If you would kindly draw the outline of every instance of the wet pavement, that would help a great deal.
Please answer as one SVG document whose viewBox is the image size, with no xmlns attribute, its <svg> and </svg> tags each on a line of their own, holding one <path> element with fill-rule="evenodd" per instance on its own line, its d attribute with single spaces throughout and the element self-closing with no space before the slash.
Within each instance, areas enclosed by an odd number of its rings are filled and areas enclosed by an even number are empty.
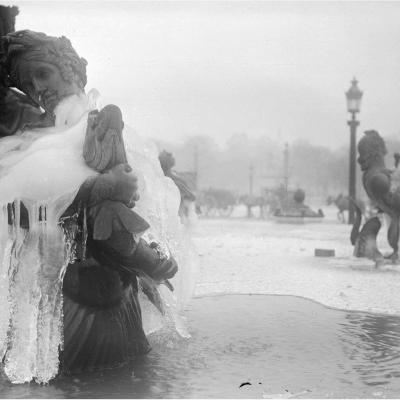
<svg viewBox="0 0 400 400">
<path fill-rule="evenodd" d="M 0 398 L 398 398 L 400 394 L 400 326 L 399 265 L 389 265 L 378 269 L 368 260 L 354 259 L 348 239 L 349 226 L 338 224 L 333 218 L 319 224 L 288 226 L 260 220 L 229 219 L 223 220 L 201 220 L 192 232 L 199 257 L 199 271 L 194 298 L 185 312 L 187 327 L 193 337 L 185 339 L 169 331 L 160 331 L 150 336 L 153 350 L 130 366 L 122 369 L 72 377 L 61 377 L 44 386 L 34 384 L 12 385 L 2 375 L 0 387 Z M 313 257 L 315 247 L 335 249 L 336 256 L 332 258 Z"/>
<path fill-rule="evenodd" d="M 337 222 L 335 208 L 324 209 L 326 217 L 322 223 L 296 224 L 279 224 L 269 220 L 236 218 L 200 220 L 193 232 L 193 236 L 199 257 L 199 270 L 195 295 L 234 293 L 239 294 L 282 294 L 299 296 L 315 300 L 325 305 L 341 309 L 365 311 L 400 315 L 400 264 L 389 264 L 376 268 L 371 260 L 352 257 L 353 248 L 350 243 L 351 226 Z M 378 240 L 379 247 L 384 254 L 391 252 L 386 240 L 386 229 L 382 227 Z M 335 250 L 335 257 L 314 257 L 315 248 Z"/>
<path fill-rule="evenodd" d="M 400 390 L 400 317 L 386 316 L 330 309 L 312 301 L 291 296 L 227 295 L 196 298 L 187 312 L 187 321 L 192 337 L 186 340 L 161 331 L 151 336 L 152 350 L 148 355 L 140 358 L 131 366 L 107 372 L 60 378 L 45 386 L 33 384 L 13 385 L 2 381 L 1 397 L 14 398 L 230 398 L 398 398 Z"/>
</svg>

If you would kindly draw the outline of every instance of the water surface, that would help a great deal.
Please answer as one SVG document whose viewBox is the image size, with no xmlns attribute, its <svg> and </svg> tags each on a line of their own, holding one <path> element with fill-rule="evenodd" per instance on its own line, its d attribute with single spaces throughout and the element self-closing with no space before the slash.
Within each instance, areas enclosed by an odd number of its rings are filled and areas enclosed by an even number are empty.
<svg viewBox="0 0 400 400">
<path fill-rule="evenodd" d="M 305 299 L 290 296 L 248 295 L 226 295 L 194 299 L 186 314 L 188 326 L 192 335 L 191 339 L 184 339 L 161 332 L 150 337 L 153 349 L 149 354 L 140 358 L 132 365 L 122 369 L 72 377 L 61 377 L 45 386 L 33 384 L 11 385 L 2 375 L 0 396 L 10 398 L 282 398 L 398 398 L 400 394 L 400 317 L 334 310 Z"/>
</svg>

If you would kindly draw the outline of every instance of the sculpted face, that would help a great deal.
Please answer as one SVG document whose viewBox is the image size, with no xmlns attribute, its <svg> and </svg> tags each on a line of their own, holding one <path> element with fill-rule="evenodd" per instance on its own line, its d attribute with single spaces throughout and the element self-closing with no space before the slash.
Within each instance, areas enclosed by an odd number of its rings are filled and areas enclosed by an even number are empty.
<svg viewBox="0 0 400 400">
<path fill-rule="evenodd" d="M 360 154 L 357 160 L 360 166 L 361 171 L 365 171 L 369 169 L 371 163 L 369 154 L 360 152 Z"/>
<path fill-rule="evenodd" d="M 18 76 L 21 90 L 29 96 L 41 106 L 45 110 L 52 113 L 57 105 L 63 98 L 75 94 L 83 92 L 75 82 L 68 82 L 64 80 L 58 67 L 52 64 L 40 61 L 29 60 L 25 62 L 18 62 Z"/>
<path fill-rule="evenodd" d="M 361 140 L 358 146 L 358 150 L 359 154 L 357 161 L 359 164 L 362 171 L 366 171 L 370 166 L 371 162 L 370 152 L 368 146 L 365 145 L 365 141 Z"/>
</svg>

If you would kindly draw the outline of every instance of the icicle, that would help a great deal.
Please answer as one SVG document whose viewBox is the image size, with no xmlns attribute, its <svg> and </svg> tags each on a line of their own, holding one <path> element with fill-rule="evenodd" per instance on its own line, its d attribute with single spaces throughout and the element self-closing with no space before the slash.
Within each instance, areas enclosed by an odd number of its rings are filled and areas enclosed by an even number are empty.
<svg viewBox="0 0 400 400">
<path fill-rule="evenodd" d="M 59 218 L 74 198 L 81 184 L 95 173 L 82 160 L 82 147 L 87 124 L 87 102 L 77 102 L 72 100 L 58 107 L 60 114 L 58 119 L 71 116 L 73 124 L 35 131 L 33 135 L 27 131 L 21 136 L 2 139 L 0 149 L 0 328 L 0 355 L 4 355 L 4 372 L 11 381 L 17 383 L 28 382 L 34 379 L 39 382 L 47 382 L 58 373 L 58 351 L 62 343 L 62 279 L 68 262 L 73 256 L 73 247 L 66 238 L 62 229 L 58 224 Z M 21 229 L 21 201 L 28 211 L 29 219 L 29 231 L 25 229 L 25 217 Z"/>
<path fill-rule="evenodd" d="M 20 236 L 20 232 L 21 214 L 21 204 L 20 200 L 15 200 L 13 204 L 14 208 L 14 227 L 17 238 Z"/>
<path fill-rule="evenodd" d="M 3 205 L 0 210 L 1 214 L 0 215 L 0 357 L 3 358 L 7 347 L 7 337 L 9 326 L 10 313 L 9 292 L 9 281 L 8 276 L 10 257 L 11 256 L 12 242 L 10 238 L 11 231 L 9 231 L 8 220 L 8 214 L 9 214 L 7 205 Z"/>
<path fill-rule="evenodd" d="M 85 205 L 83 208 L 83 228 L 82 237 L 83 235 L 82 244 L 82 260 L 85 260 L 86 258 L 86 253 L 87 237 L 88 233 L 87 228 L 87 209 Z"/>
<path fill-rule="evenodd" d="M 58 347 L 62 340 L 62 282 L 61 278 L 68 262 L 68 255 L 65 248 L 64 234 L 61 228 L 58 224 L 58 220 L 54 218 L 54 210 L 46 205 L 45 210 L 46 226 L 44 234 L 42 234 L 39 240 L 40 265 L 39 276 L 39 285 L 41 294 L 39 306 L 38 324 L 37 355 L 35 380 L 40 383 L 47 382 L 56 375 L 59 366 Z"/>
<path fill-rule="evenodd" d="M 8 340 L 8 348 L 5 358 L 5 372 L 12 382 L 21 383 L 32 380 L 35 373 L 36 343 L 36 323 L 37 319 L 39 298 L 40 294 L 38 290 L 37 283 L 38 260 L 31 248 L 35 246 L 36 236 L 20 229 L 20 200 L 14 202 L 14 226 L 12 238 L 12 250 L 10 255 L 9 272 L 10 283 L 9 292 L 9 299 L 11 308 L 10 323 L 10 328 Z"/>
</svg>

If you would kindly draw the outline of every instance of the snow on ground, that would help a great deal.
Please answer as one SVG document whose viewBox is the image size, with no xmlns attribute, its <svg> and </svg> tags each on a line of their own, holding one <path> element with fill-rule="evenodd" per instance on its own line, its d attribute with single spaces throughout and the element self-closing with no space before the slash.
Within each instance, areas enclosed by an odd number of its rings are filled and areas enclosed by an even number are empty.
<svg viewBox="0 0 400 400">
<path fill-rule="evenodd" d="M 315 300 L 329 307 L 400 315 L 400 264 L 385 265 L 378 268 L 369 260 L 352 257 L 353 248 L 349 240 L 351 225 L 338 223 L 335 207 L 331 206 L 323 209 L 326 216 L 321 223 L 291 224 L 278 223 L 271 220 L 251 219 L 244 218 L 245 210 L 237 209 L 230 219 L 200 219 L 193 230 L 193 238 L 199 257 L 199 272 L 194 296 L 228 293 L 243 294 L 274 294 L 299 296 Z M 390 248 L 385 239 L 387 228 L 383 225 L 378 240 L 378 245 L 383 254 L 390 253 Z M 335 249 L 335 257 L 323 258 L 313 256 L 316 248 Z"/>
</svg>

